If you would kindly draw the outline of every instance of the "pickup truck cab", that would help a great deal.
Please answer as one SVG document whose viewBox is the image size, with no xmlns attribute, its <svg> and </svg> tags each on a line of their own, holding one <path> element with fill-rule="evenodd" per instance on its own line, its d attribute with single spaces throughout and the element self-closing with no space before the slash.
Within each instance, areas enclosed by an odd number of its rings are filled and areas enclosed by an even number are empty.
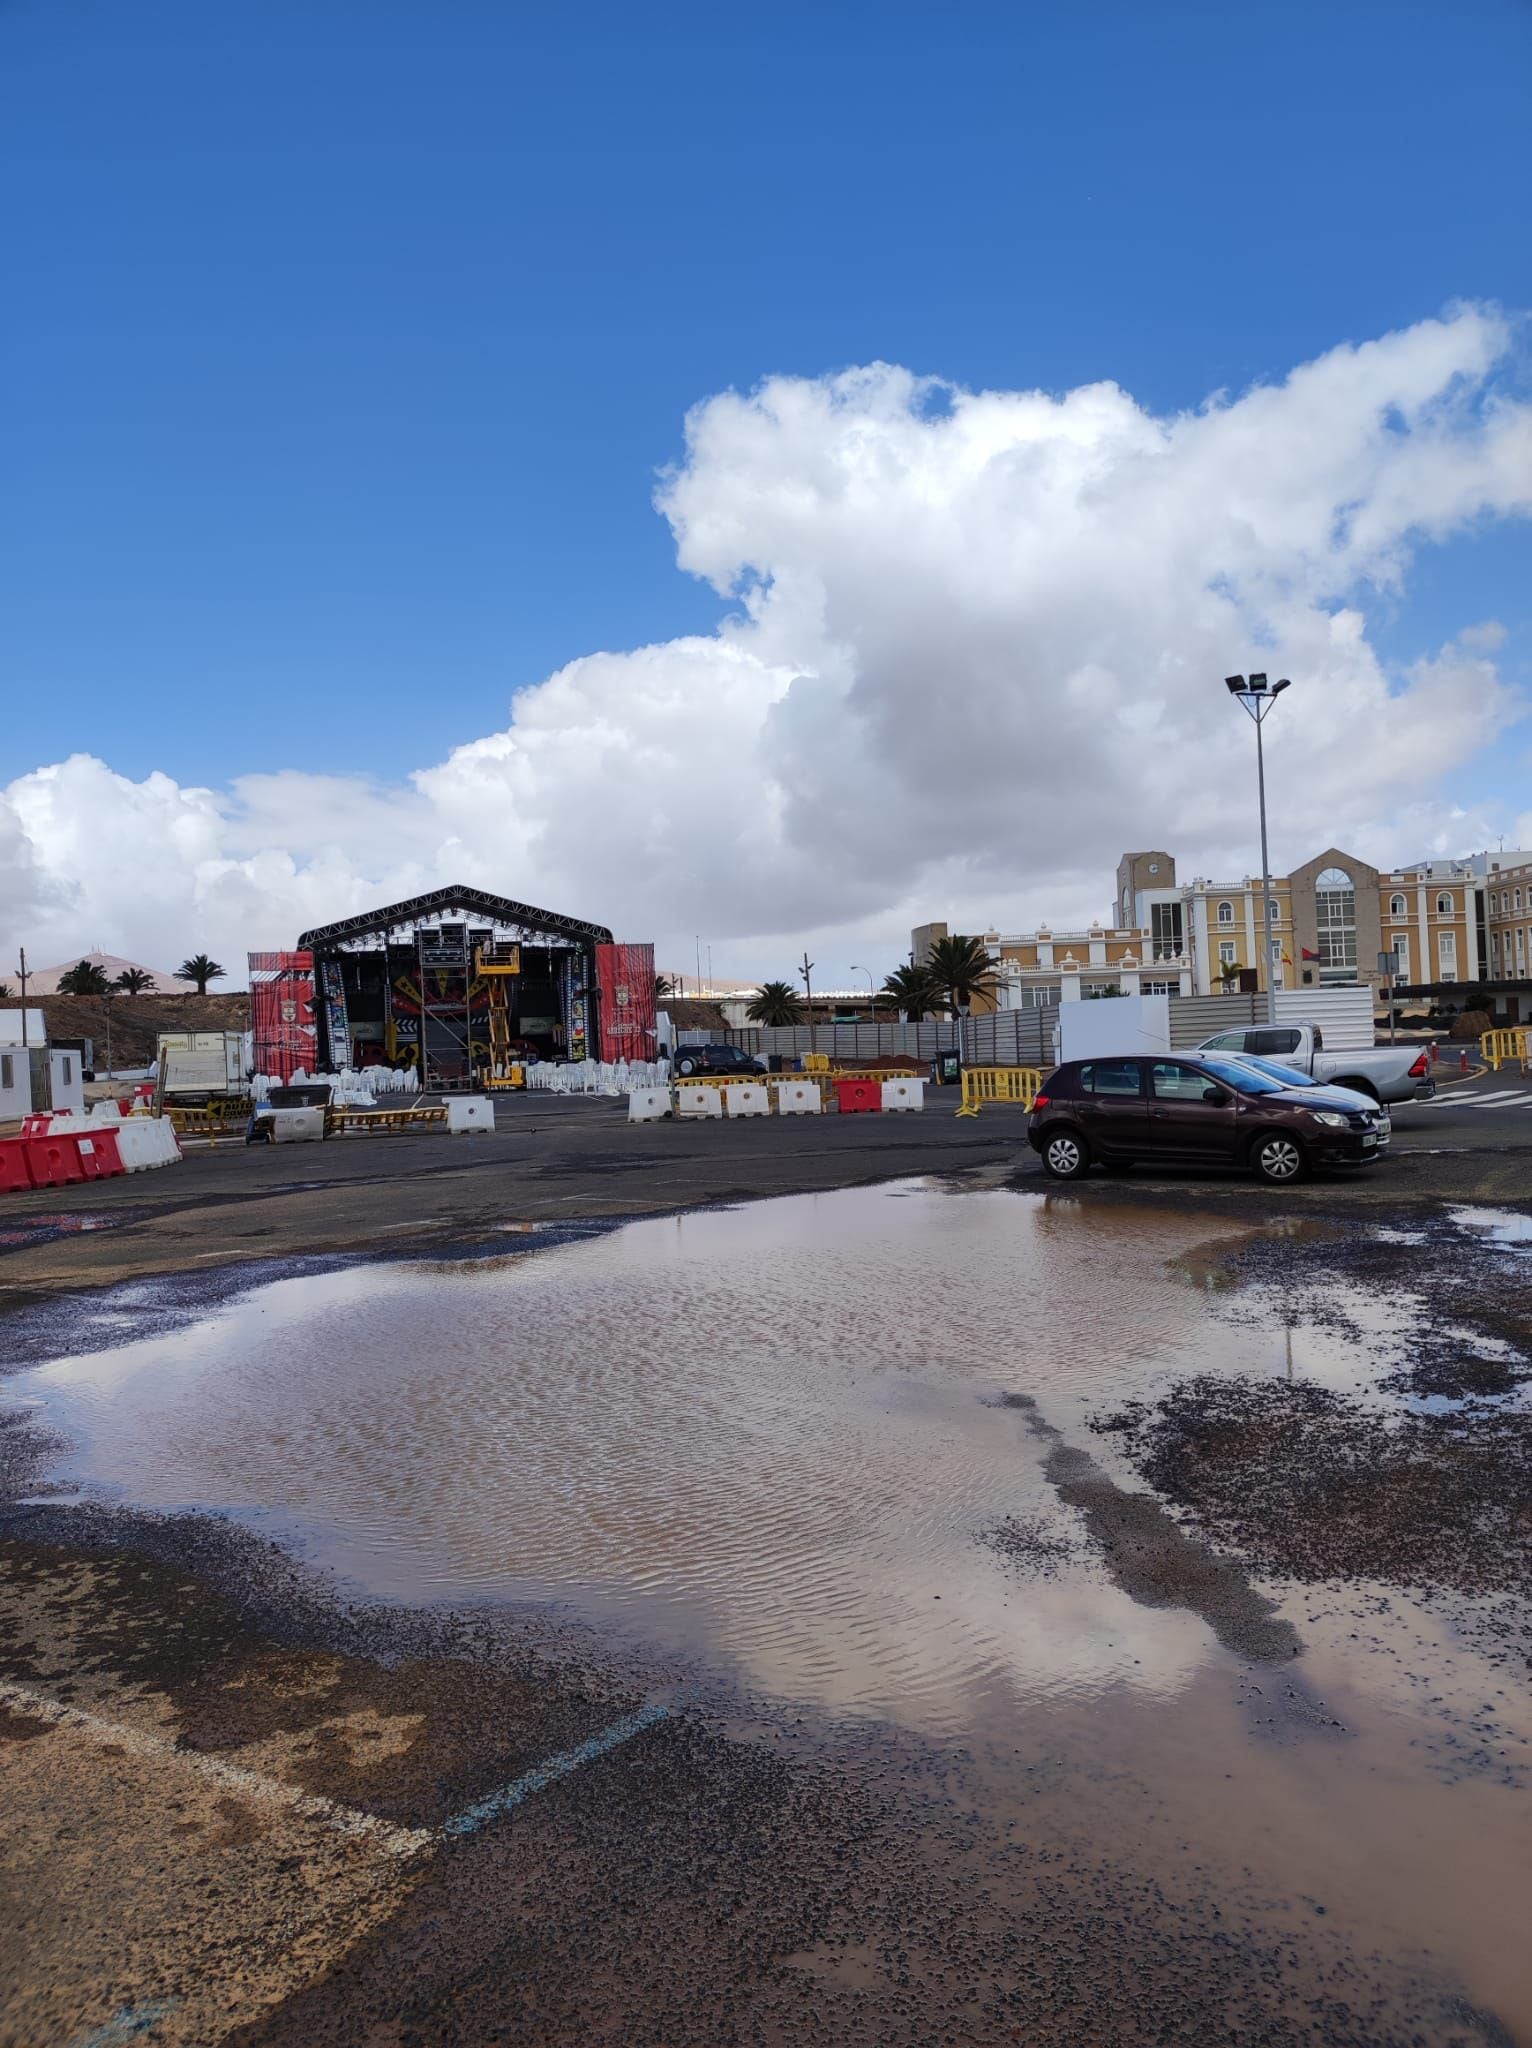
<svg viewBox="0 0 1532 2048">
<path fill-rule="evenodd" d="M 1428 1099 L 1435 1093 L 1427 1054 L 1415 1047 L 1382 1047 L 1327 1053 L 1320 1028 L 1310 1022 L 1291 1025 L 1250 1026 L 1220 1033 L 1201 1042 L 1197 1052 L 1260 1055 L 1296 1069 L 1312 1081 L 1356 1091 L 1377 1103 L 1394 1103 Z"/>
</svg>

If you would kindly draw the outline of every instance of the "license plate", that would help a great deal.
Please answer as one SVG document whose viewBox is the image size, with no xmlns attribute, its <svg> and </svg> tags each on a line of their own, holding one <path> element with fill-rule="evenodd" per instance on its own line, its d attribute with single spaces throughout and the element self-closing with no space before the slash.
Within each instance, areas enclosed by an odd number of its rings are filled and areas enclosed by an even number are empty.
<svg viewBox="0 0 1532 2048">
<path fill-rule="evenodd" d="M 1375 1147 L 1377 1143 L 1377 1138 L 1375 1134 L 1368 1133 L 1364 1135 L 1362 1139 L 1363 1148 Z"/>
</svg>

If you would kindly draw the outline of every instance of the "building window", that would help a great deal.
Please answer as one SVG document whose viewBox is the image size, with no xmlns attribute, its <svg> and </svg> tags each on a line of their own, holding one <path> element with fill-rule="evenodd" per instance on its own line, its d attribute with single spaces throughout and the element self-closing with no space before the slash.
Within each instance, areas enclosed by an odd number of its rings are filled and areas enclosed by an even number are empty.
<svg viewBox="0 0 1532 2048">
<path fill-rule="evenodd" d="M 1392 936 L 1392 948 L 1395 959 L 1395 975 L 1407 982 L 1410 977 L 1410 942 L 1407 932 L 1397 931 Z"/>
<path fill-rule="evenodd" d="M 1355 982 L 1356 978 L 1356 895 L 1351 877 L 1343 870 L 1331 868 L 1321 872 L 1316 881 L 1316 914 L 1321 983 Z"/>
<path fill-rule="evenodd" d="M 0 1088 L 8 1092 L 14 1088 L 14 1067 L 13 1056 L 9 1054 L 0 1055 Z"/>
<path fill-rule="evenodd" d="M 1157 960 L 1179 959 L 1184 951 L 1181 903 L 1151 905 L 1151 929 L 1152 959 Z"/>
<path fill-rule="evenodd" d="M 1280 921 L 1280 905 L 1278 900 L 1274 897 L 1268 900 L 1268 918 L 1270 923 L 1274 924 Z"/>
<path fill-rule="evenodd" d="M 1275 964 L 1280 964 L 1282 956 L 1281 940 L 1271 939 L 1269 950 L 1271 961 Z"/>
<path fill-rule="evenodd" d="M 1445 892 L 1438 892 L 1436 900 L 1436 910 L 1439 915 L 1452 915 L 1454 910 L 1454 902 L 1452 896 Z"/>
<path fill-rule="evenodd" d="M 66 1054 L 61 1056 L 61 1081 L 63 1086 L 68 1087 L 73 1086 L 73 1077 L 70 1056 Z"/>
<path fill-rule="evenodd" d="M 1236 960 L 1236 946 L 1234 941 L 1222 941 L 1219 946 L 1219 955 L 1221 964 L 1228 966 L 1234 965 Z"/>
<path fill-rule="evenodd" d="M 1448 930 L 1438 933 L 1439 977 L 1444 982 L 1455 981 L 1457 977 L 1457 952 L 1455 931 Z"/>
<path fill-rule="evenodd" d="M 1522 906 L 1522 893 L 1519 887 L 1513 893 L 1513 902 L 1514 912 L 1520 913 Z"/>
<path fill-rule="evenodd" d="M 1175 995 L 1179 993 L 1180 985 L 1178 981 L 1151 979 L 1141 981 L 1141 993 L 1152 995 Z"/>
<path fill-rule="evenodd" d="M 1234 922 L 1234 908 L 1232 902 L 1226 900 L 1219 902 L 1217 909 L 1217 921 L 1220 926 L 1232 926 Z"/>
<path fill-rule="evenodd" d="M 1389 910 L 1390 917 L 1401 918 L 1407 915 L 1407 907 L 1405 897 L 1401 894 L 1396 893 L 1391 896 Z"/>
</svg>

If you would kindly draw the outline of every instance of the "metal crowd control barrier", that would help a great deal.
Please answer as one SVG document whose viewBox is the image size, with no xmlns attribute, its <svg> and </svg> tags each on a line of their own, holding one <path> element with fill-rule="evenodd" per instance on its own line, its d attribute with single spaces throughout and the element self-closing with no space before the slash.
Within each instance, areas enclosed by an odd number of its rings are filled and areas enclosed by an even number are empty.
<svg viewBox="0 0 1532 2048">
<path fill-rule="evenodd" d="M 977 1116 L 985 1102 L 1018 1103 L 1029 1110 L 1041 1085 L 1042 1073 L 1040 1069 L 1027 1067 L 965 1067 L 961 1074 L 962 1100 L 956 1116 Z"/>
<path fill-rule="evenodd" d="M 1528 1067 L 1529 1053 L 1529 1029 L 1524 1026 L 1515 1028 L 1492 1030 L 1482 1035 L 1480 1041 L 1481 1054 L 1492 1069 L 1497 1071 L 1503 1062 L 1519 1061 L 1525 1073 Z"/>
</svg>

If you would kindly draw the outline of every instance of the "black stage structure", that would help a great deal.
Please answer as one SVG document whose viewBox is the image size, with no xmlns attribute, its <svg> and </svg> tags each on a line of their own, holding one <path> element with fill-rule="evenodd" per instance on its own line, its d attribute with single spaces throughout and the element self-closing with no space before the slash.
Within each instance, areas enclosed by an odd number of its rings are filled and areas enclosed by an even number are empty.
<svg viewBox="0 0 1532 2048">
<path fill-rule="evenodd" d="M 513 1057 L 584 1058 L 599 1046 L 596 948 L 613 943 L 609 929 L 464 885 L 445 887 L 307 931 L 298 946 L 313 956 L 314 998 L 321 1069 L 380 1065 L 417 1069 L 423 1088 L 443 1091 L 473 1088 Z"/>
</svg>

